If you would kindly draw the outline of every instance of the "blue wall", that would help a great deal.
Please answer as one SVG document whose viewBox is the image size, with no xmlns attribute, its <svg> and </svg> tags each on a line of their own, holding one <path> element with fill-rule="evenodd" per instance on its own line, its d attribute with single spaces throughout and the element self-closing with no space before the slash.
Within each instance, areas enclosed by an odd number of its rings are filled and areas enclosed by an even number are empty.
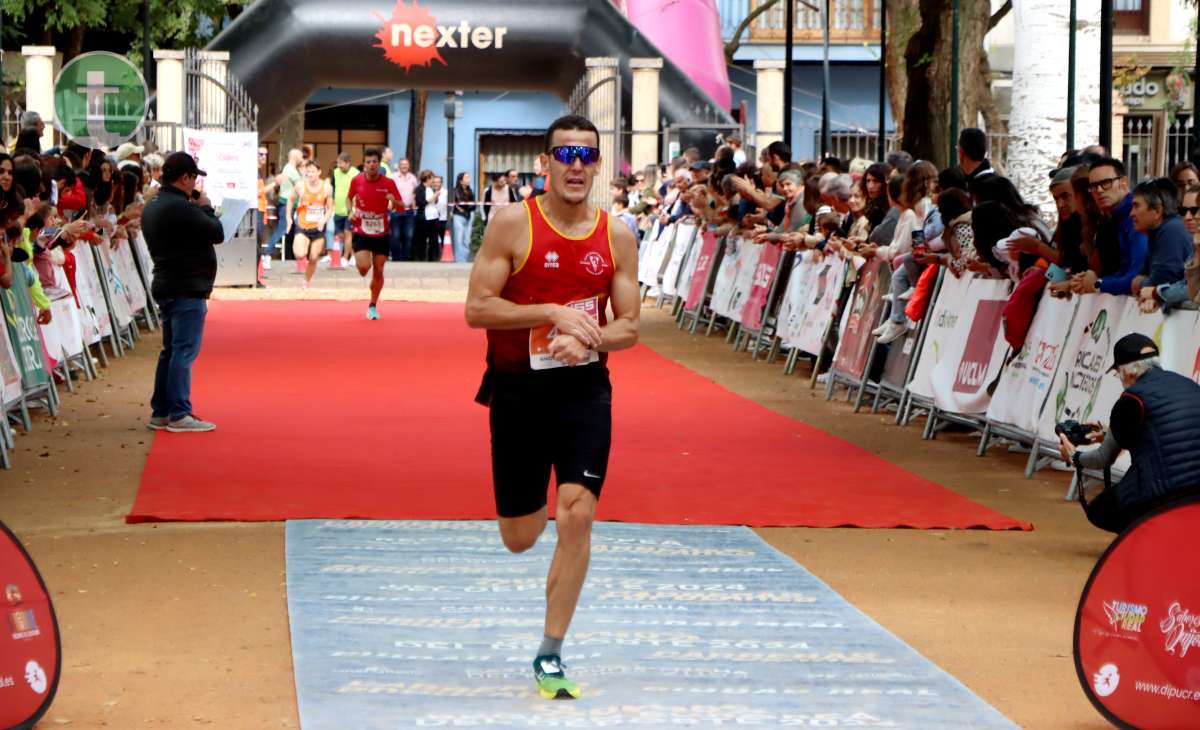
<svg viewBox="0 0 1200 730">
<path fill-rule="evenodd" d="M 565 106 L 562 100 L 552 94 L 529 92 L 466 92 L 463 97 L 463 115 L 455 124 L 455 172 L 468 171 L 478 181 L 478 154 L 476 134 L 477 130 L 543 130 L 555 119 L 564 113 Z M 314 93 L 307 102 L 312 105 L 324 105 L 363 100 L 363 104 L 387 105 L 389 112 L 388 143 L 397 158 L 403 156 L 409 127 L 410 92 L 406 91 L 375 99 L 367 99 L 380 96 L 380 90 L 325 89 Z M 444 115 L 445 92 L 429 92 L 421 166 L 443 175 L 446 170 L 447 136 L 447 121 Z"/>
<path fill-rule="evenodd" d="M 831 65 L 830 119 L 832 132 L 862 129 L 875 133 L 878 126 L 878 68 L 873 65 Z M 793 159 L 811 159 L 816 153 L 814 139 L 821 126 L 821 103 L 822 69 L 820 65 L 804 65 L 796 64 L 793 78 Z M 729 66 L 730 81 L 733 86 L 733 102 L 735 106 L 743 100 L 747 104 L 749 129 L 756 128 L 756 99 L 757 83 L 755 71 L 748 65 Z M 886 126 L 890 132 L 895 126 L 889 107 L 886 116 Z"/>
</svg>

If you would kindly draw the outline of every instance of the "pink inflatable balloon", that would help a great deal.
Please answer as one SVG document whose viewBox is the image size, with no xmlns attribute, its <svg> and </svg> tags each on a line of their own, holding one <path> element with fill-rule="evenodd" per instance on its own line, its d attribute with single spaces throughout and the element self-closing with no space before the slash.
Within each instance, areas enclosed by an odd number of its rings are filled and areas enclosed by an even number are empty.
<svg viewBox="0 0 1200 730">
<path fill-rule="evenodd" d="M 624 5 L 628 19 L 677 66 L 711 96 L 714 102 L 725 110 L 730 110 L 731 94 L 725 60 L 719 13 L 713 0 L 622 0 L 617 2 L 618 6 Z"/>
</svg>

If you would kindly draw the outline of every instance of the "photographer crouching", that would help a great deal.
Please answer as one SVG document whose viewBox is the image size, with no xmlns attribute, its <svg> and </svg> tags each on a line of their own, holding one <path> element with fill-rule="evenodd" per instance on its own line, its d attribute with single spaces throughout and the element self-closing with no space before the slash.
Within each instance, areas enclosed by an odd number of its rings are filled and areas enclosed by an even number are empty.
<svg viewBox="0 0 1200 730">
<path fill-rule="evenodd" d="M 187 152 L 175 152 L 163 163 L 161 192 L 147 204 L 142 215 L 143 232 L 153 260 L 152 294 L 161 309 L 163 344 L 156 373 L 149 428 L 174 432 L 201 432 L 213 430 L 217 427 L 194 416 L 190 399 L 192 365 L 199 354 L 207 308 L 217 273 L 217 258 L 213 246 L 225 240 L 222 225 L 206 195 L 196 187 L 198 177 L 206 175 Z"/>
<path fill-rule="evenodd" d="M 1107 434 L 1099 424 L 1082 425 L 1069 421 L 1057 427 L 1061 455 L 1078 469 L 1080 501 L 1090 522 L 1101 529 L 1118 533 L 1153 508 L 1200 488 L 1200 386 L 1183 376 L 1163 369 L 1158 358 L 1159 352 L 1153 340 L 1141 334 L 1129 334 L 1119 339 L 1114 348 L 1114 366 L 1125 388 L 1112 410 Z M 1083 486 L 1082 469 L 1104 469 L 1106 487 L 1102 493 L 1089 501 Z M 1118 483 L 1111 486 L 1107 471 L 1123 450 L 1129 450 L 1132 459 L 1131 466 Z M 1090 451 L 1080 451 L 1078 445 L 1101 442 L 1100 448 Z"/>
</svg>

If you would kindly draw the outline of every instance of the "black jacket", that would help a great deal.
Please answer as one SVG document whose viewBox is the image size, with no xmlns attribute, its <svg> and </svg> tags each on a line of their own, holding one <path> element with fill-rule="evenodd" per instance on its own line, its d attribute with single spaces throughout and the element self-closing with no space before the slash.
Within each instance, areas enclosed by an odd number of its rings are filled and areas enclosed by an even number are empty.
<svg viewBox="0 0 1200 730">
<path fill-rule="evenodd" d="M 1110 426 L 1120 446 L 1130 451 L 1132 464 L 1118 485 L 1118 496 L 1122 509 L 1133 509 L 1151 502 L 1200 485 L 1200 451 L 1196 448 L 1200 440 L 1200 386 L 1183 375 L 1153 367 L 1125 392 L 1114 407 Z"/>
<path fill-rule="evenodd" d="M 211 206 L 199 206 L 190 202 L 184 193 L 172 185 L 164 185 L 156 197 L 146 204 L 142 218 L 142 229 L 154 263 L 153 270 L 152 295 L 158 300 L 181 298 L 208 298 L 212 291 L 217 271 L 217 258 L 213 246 L 224 241 L 223 229 Z"/>
</svg>

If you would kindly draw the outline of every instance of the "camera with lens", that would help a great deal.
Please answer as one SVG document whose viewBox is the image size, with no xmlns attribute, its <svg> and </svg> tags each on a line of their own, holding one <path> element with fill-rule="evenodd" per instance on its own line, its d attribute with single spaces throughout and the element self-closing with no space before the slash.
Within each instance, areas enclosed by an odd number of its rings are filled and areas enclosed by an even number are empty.
<svg viewBox="0 0 1200 730">
<path fill-rule="evenodd" d="M 1055 433 L 1065 436 L 1069 442 L 1076 446 L 1082 446 L 1090 444 L 1089 435 L 1093 432 L 1093 427 L 1074 420 L 1066 420 L 1055 425 Z"/>
</svg>

